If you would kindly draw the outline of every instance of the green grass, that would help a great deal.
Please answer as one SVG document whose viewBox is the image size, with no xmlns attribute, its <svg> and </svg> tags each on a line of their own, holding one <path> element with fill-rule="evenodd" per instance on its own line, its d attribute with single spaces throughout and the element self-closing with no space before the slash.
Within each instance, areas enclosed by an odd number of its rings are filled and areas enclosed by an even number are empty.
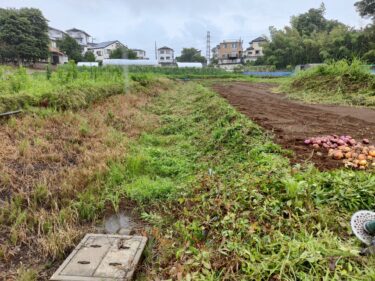
<svg viewBox="0 0 375 281">
<path fill-rule="evenodd" d="M 0 67 L 0 112 L 32 107 L 51 107 L 60 110 L 72 109 L 74 110 L 88 106 L 93 102 L 112 95 L 127 93 L 132 88 L 143 90 L 152 83 L 157 84 L 158 82 L 152 74 L 147 74 L 135 73 L 130 75 L 123 69 L 119 67 L 88 68 L 82 67 L 78 68 L 73 62 L 67 65 L 59 66 L 55 72 L 37 73 L 30 75 L 26 73 L 26 69 L 21 67 L 16 69 L 5 67 Z"/>
<path fill-rule="evenodd" d="M 197 82 L 180 83 L 174 88 L 154 97 L 153 102 L 144 108 L 144 117 L 153 116 L 158 119 L 158 127 L 143 133 L 138 139 L 127 140 L 127 154 L 109 163 L 107 172 L 92 177 L 84 189 L 67 198 L 62 193 L 59 211 L 39 224 L 23 210 L 22 206 L 47 202 L 51 196 L 43 185 L 38 186 L 33 193 L 31 203 L 20 197 L 14 196 L 0 218 L 1 223 L 12 223 L 14 234 L 21 225 L 34 224 L 45 234 L 55 238 L 57 249 L 55 258 L 61 259 L 66 252 L 63 246 L 72 242 L 73 237 L 58 236 L 52 229 L 64 229 L 68 222 L 91 223 L 101 218 L 108 208 L 119 211 L 122 203 L 130 200 L 136 203 L 143 218 L 153 226 L 149 236 L 151 242 L 145 261 L 145 270 L 140 274 L 139 279 L 178 279 L 180 275 L 187 280 L 369 280 L 375 279 L 374 257 L 362 257 L 358 255 L 360 243 L 351 234 L 349 222 L 353 212 L 362 209 L 374 209 L 375 175 L 370 172 L 343 170 L 320 172 L 311 165 L 291 167 L 286 155 L 290 152 L 282 150 L 262 129 L 232 107 L 222 97 Z M 143 74 L 132 79 L 138 87 L 152 88 L 148 76 Z M 81 134 L 89 134 L 93 129 L 83 122 L 79 130 Z M 115 131 L 113 139 L 124 138 L 122 133 Z M 20 149 L 26 154 L 28 145 L 24 143 Z M 18 235 L 10 236 L 19 239 Z"/>
<path fill-rule="evenodd" d="M 189 68 L 167 67 L 163 67 L 141 66 L 130 66 L 128 69 L 129 73 L 135 73 L 133 74 L 141 73 L 145 73 L 161 75 L 171 78 L 178 79 L 182 79 L 186 78 L 193 79 L 199 79 L 220 78 L 238 78 L 244 75 L 233 73 L 228 72 L 222 69 L 216 68 L 207 67 L 201 68 Z"/>
<path fill-rule="evenodd" d="M 117 211 L 123 199 L 137 202 L 143 218 L 155 227 L 150 236 L 153 247 L 145 261 L 147 270 L 142 274 L 149 279 L 155 277 L 176 278 L 179 269 L 183 277 L 198 280 L 259 280 L 263 279 L 296 280 L 370 280 L 375 277 L 375 272 L 372 268 L 373 258 L 358 256 L 360 243 L 350 234 L 350 215 L 359 209 L 374 209 L 375 174 L 366 172 L 343 170 L 320 172 L 312 166 L 296 166 L 292 168 L 283 151 L 260 128 L 234 109 L 215 93 L 200 85 L 190 82 L 158 96 L 144 114 L 156 114 L 161 121 L 159 127 L 141 136 L 138 140 L 130 142 L 129 152 L 122 161 L 112 163 L 108 172 L 83 193 L 73 205 L 81 220 L 91 221 L 98 217 L 110 203 Z"/>
<path fill-rule="evenodd" d="M 306 71 L 301 71 L 292 79 L 290 83 L 285 84 L 281 89 L 281 91 L 287 92 L 289 97 L 311 103 L 322 103 L 350 105 L 375 107 L 375 76 L 370 73 L 369 68 L 365 66 L 361 61 L 357 60 L 350 62 L 343 60 L 315 67 Z"/>
<path fill-rule="evenodd" d="M 147 174 L 145 185 L 133 183 L 131 177 L 125 177 L 119 185 L 127 195 L 139 202 L 145 212 L 143 216 L 158 228 L 154 252 L 146 261 L 149 270 L 144 274 L 149 278 L 156 276 L 167 278 L 176 278 L 176 263 L 183 269 L 182 276 L 196 280 L 255 280 L 276 278 L 284 280 L 369 280 L 375 277 L 372 267 L 373 258 L 358 257 L 359 243 L 350 233 L 349 223 L 351 214 L 360 209 L 373 209 L 375 205 L 372 194 L 375 190 L 375 175 L 370 173 L 342 170 L 321 173 L 311 166 L 303 167 L 297 166 L 292 169 L 282 150 L 270 140 L 260 128 L 236 111 L 217 95 L 206 88 L 190 82 L 176 90 L 161 95 L 152 110 L 163 120 L 161 127 L 148 135 L 135 145 L 141 150 L 146 165 L 136 164 L 142 182 Z M 153 190 L 157 186 L 163 189 L 164 182 L 153 185 L 148 184 L 149 179 L 154 177 L 158 181 L 161 176 L 172 188 L 166 189 L 163 198 L 156 192 L 154 200 L 143 198 L 144 188 Z M 164 173 L 154 167 L 165 164 L 165 159 L 178 163 L 167 167 L 179 167 L 175 172 Z M 152 151 L 161 149 L 162 154 L 156 153 L 155 166 L 151 165 Z M 141 197 L 131 195 L 137 190 Z"/>
</svg>

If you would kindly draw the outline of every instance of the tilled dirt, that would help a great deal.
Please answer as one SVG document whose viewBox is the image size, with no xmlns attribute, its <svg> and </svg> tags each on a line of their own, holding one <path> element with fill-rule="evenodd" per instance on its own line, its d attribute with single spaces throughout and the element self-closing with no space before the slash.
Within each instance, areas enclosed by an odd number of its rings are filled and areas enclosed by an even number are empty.
<svg viewBox="0 0 375 281">
<path fill-rule="evenodd" d="M 295 152 L 291 159 L 292 163 L 302 163 L 308 161 L 314 162 L 316 166 L 322 170 L 337 168 L 343 166 L 342 162 L 329 159 L 324 151 L 315 151 L 310 147 L 304 145 L 303 141 L 307 138 L 316 136 L 336 134 L 339 135 L 349 135 L 358 140 L 368 138 L 373 144 L 375 140 L 375 110 L 371 109 L 342 106 L 318 105 L 311 105 L 289 100 L 285 95 L 272 93 L 271 89 L 275 85 L 264 83 L 250 83 L 237 82 L 229 84 L 215 84 L 212 88 L 228 100 L 230 104 L 246 115 L 261 126 L 270 131 L 275 135 L 275 142 L 279 144 L 284 148 L 293 150 Z"/>
</svg>

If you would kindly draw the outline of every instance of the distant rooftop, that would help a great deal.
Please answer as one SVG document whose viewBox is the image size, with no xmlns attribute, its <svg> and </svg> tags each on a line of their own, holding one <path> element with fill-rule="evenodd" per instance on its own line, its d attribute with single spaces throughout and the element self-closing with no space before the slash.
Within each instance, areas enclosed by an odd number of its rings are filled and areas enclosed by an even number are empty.
<svg viewBox="0 0 375 281">
<path fill-rule="evenodd" d="M 66 32 L 50 26 L 47 27 L 51 30 L 54 30 L 60 32 L 64 34 L 68 34 Z"/>
<path fill-rule="evenodd" d="M 94 43 L 90 44 L 90 49 L 101 49 L 106 47 L 115 43 L 120 43 L 122 46 L 123 44 L 117 40 L 113 40 L 115 41 L 109 41 L 98 43 Z"/>
<path fill-rule="evenodd" d="M 173 52 L 173 49 L 166 46 L 162 47 L 157 49 L 159 50 L 164 49 L 172 50 Z"/>
<path fill-rule="evenodd" d="M 239 40 L 222 40 L 224 41 L 220 43 L 222 44 L 229 43 L 242 43 L 242 40 L 238 39 Z"/>
<path fill-rule="evenodd" d="M 257 38 L 251 41 L 250 44 L 256 42 L 263 42 L 268 41 L 263 37 L 257 37 Z"/>
<path fill-rule="evenodd" d="M 90 37 L 92 36 L 90 35 L 86 32 L 82 30 L 75 28 L 73 28 L 66 31 L 67 32 L 81 32 Z"/>
<path fill-rule="evenodd" d="M 136 51 L 145 52 L 145 50 L 139 49 L 131 49 L 132 51 Z"/>
</svg>

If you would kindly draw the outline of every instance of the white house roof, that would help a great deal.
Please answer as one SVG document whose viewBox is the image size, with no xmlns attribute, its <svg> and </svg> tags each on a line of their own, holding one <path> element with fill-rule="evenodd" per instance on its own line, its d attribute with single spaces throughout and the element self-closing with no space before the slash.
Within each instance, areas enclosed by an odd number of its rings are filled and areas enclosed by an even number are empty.
<svg viewBox="0 0 375 281">
<path fill-rule="evenodd" d="M 201 68 L 203 67 L 202 63 L 196 62 L 177 62 L 178 67 L 183 68 Z"/>
<path fill-rule="evenodd" d="M 109 41 L 98 43 L 96 43 L 90 44 L 90 49 L 99 49 L 106 48 L 106 47 L 115 43 L 120 43 L 122 46 L 123 44 L 117 40 L 113 40 L 115 41 Z"/>
</svg>

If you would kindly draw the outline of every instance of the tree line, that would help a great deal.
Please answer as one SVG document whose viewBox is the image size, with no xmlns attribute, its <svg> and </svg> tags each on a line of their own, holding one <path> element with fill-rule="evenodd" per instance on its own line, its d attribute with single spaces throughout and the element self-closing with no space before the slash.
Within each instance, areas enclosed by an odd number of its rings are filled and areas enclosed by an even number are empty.
<svg viewBox="0 0 375 281">
<path fill-rule="evenodd" d="M 274 27 L 270 27 L 270 41 L 264 45 L 264 56 L 255 62 L 256 65 L 268 64 L 266 65 L 274 65 L 278 68 L 288 68 L 299 64 L 314 63 L 320 63 L 331 60 L 334 60 L 359 58 L 368 63 L 375 64 L 375 26 L 374 22 L 375 16 L 375 0 L 363 0 L 354 4 L 361 16 L 373 19 L 373 23 L 362 29 L 358 30 L 335 20 L 330 20 L 325 18 L 325 7 L 323 3 L 319 8 L 312 8 L 307 12 L 291 18 L 290 25 L 280 29 Z"/>
<path fill-rule="evenodd" d="M 273 65 L 279 68 L 285 68 L 307 63 L 319 63 L 329 60 L 334 60 L 359 58 L 375 65 L 375 0 L 361 0 L 354 4 L 361 17 L 372 18 L 373 23 L 362 29 L 358 30 L 335 20 L 325 19 L 325 7 L 323 3 L 319 8 L 312 8 L 307 12 L 291 18 L 290 25 L 280 29 L 270 26 L 270 41 L 264 45 L 264 56 L 256 61 L 255 65 Z M 34 62 L 48 59 L 49 49 L 48 24 L 41 11 L 33 8 L 7 9 L 0 8 L 0 62 L 5 63 L 21 63 Z M 82 55 L 82 48 L 75 39 L 67 35 L 61 40 L 57 42 L 58 47 L 71 59 L 77 62 L 82 61 L 95 61 L 95 55 L 89 51 Z M 180 57 L 175 58 L 181 62 L 206 62 L 205 58 L 201 56 L 200 51 L 194 48 L 184 48 Z M 136 53 L 125 47 L 121 47 L 112 52 L 109 58 L 122 58 L 137 59 Z"/>
<path fill-rule="evenodd" d="M 0 9 L 0 61 L 4 63 L 15 62 L 22 63 L 31 62 L 35 62 L 42 59 L 47 59 L 49 54 L 48 46 L 49 42 L 48 33 L 48 25 L 46 20 L 40 10 L 32 8 L 23 8 L 19 9 Z"/>
<path fill-rule="evenodd" d="M 0 8 L 0 63 L 18 63 L 18 64 L 33 63 L 43 60 L 49 59 L 49 50 L 50 40 L 48 34 L 48 22 L 39 9 L 32 8 L 10 9 L 6 9 Z M 69 60 L 74 60 L 75 62 L 86 61 L 90 62 L 95 61 L 95 55 L 90 51 L 83 53 L 82 46 L 79 45 L 76 40 L 68 35 L 65 35 L 62 39 L 57 41 L 57 47 L 68 56 Z M 110 54 L 110 58 L 122 58 L 137 59 L 137 54 L 126 47 L 122 47 L 115 50 Z"/>
</svg>

